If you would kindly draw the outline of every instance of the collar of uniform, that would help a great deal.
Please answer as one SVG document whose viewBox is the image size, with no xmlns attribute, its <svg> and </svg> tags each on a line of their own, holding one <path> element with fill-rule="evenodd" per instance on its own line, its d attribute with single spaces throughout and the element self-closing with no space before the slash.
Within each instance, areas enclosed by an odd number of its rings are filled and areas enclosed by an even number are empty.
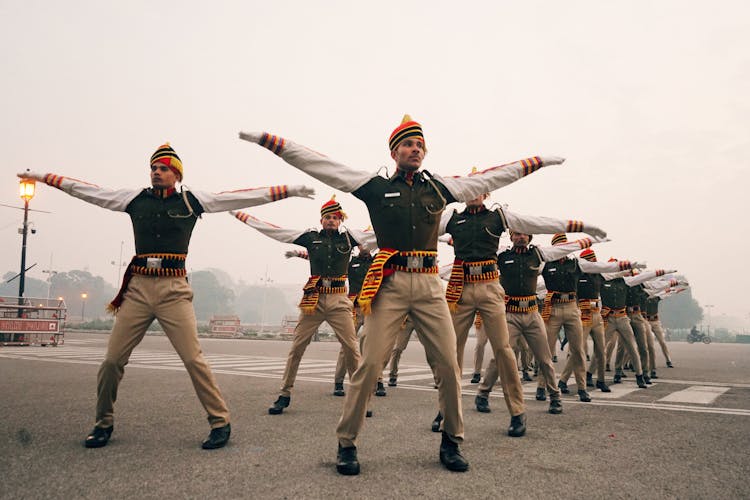
<svg viewBox="0 0 750 500">
<path fill-rule="evenodd" d="M 390 183 L 400 179 L 405 182 L 422 182 L 422 171 L 407 171 L 397 168 L 395 173 L 390 177 Z"/>
<path fill-rule="evenodd" d="M 150 194 L 158 198 L 165 199 L 173 195 L 178 191 L 173 187 L 164 189 L 156 188 L 149 188 Z"/>
<path fill-rule="evenodd" d="M 529 247 L 528 246 L 524 247 L 518 247 L 514 246 L 513 249 L 514 253 L 520 254 L 527 253 L 528 253 L 529 249 Z"/>
<path fill-rule="evenodd" d="M 481 206 L 477 207 L 467 207 L 465 211 L 464 210 L 464 214 L 473 215 L 479 214 L 488 211 L 487 207 L 483 204 Z"/>
</svg>

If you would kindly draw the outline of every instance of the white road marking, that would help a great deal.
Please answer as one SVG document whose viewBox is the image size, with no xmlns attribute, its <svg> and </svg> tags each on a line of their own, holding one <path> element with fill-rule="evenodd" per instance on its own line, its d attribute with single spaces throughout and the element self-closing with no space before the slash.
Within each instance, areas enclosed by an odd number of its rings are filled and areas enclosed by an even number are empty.
<svg viewBox="0 0 750 500">
<path fill-rule="evenodd" d="M 572 390 L 570 395 L 564 397 L 565 404 L 579 404 L 591 406 L 612 406 L 630 408 L 750 416 L 750 409 L 712 407 L 695 405 L 709 405 L 720 395 L 734 388 L 748 388 L 750 384 L 687 381 L 658 379 L 660 384 L 694 385 L 686 389 L 675 392 L 655 402 L 625 401 L 621 399 L 631 393 L 647 394 L 651 391 L 640 391 L 631 380 L 621 384 L 611 385 L 612 393 L 605 393 L 589 388 L 593 401 L 589 403 L 580 403 Z M 0 358 L 42 361 L 71 364 L 99 365 L 107 349 L 72 345 L 53 347 L 13 347 L 0 349 Z M 206 356 L 215 373 L 220 374 L 261 378 L 278 379 L 287 359 L 270 357 L 212 354 Z M 176 371 L 184 371 L 184 367 L 176 353 L 141 350 L 132 354 L 128 368 L 143 368 Z M 428 366 L 411 365 L 402 370 L 414 374 L 398 378 L 400 389 L 434 392 L 432 374 Z M 336 362 L 325 360 L 311 360 L 301 362 L 300 374 L 305 374 L 296 378 L 300 381 L 331 383 Z M 525 383 L 522 388 L 529 395 L 536 393 L 536 383 Z M 490 398 L 502 398 L 503 394 L 498 383 Z M 474 390 L 463 390 L 464 397 L 474 399 Z M 427 381 L 419 385 L 401 384 L 407 381 Z M 474 389 L 477 384 L 469 384 L 467 379 L 461 383 Z"/>
<path fill-rule="evenodd" d="M 711 404 L 721 395 L 728 391 L 730 387 L 720 387 L 699 385 L 689 387 L 689 388 L 672 393 L 665 397 L 657 401 L 661 402 L 680 403 L 705 404 Z"/>
</svg>

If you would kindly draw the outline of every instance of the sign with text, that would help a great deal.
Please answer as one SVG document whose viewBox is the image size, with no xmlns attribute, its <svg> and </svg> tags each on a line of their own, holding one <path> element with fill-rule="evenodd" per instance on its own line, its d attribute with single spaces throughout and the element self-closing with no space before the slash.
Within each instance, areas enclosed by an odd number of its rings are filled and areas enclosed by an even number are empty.
<svg viewBox="0 0 750 500">
<path fill-rule="evenodd" d="M 59 320 L 50 320 L 28 319 L 16 318 L 12 319 L 4 318 L 0 318 L 0 332 L 5 333 L 59 333 Z"/>
</svg>

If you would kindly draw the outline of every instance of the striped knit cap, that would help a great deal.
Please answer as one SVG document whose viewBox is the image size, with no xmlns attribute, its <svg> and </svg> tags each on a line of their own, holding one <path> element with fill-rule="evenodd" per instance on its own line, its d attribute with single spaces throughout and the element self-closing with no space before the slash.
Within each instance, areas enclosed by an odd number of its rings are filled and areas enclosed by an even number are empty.
<svg viewBox="0 0 750 500">
<path fill-rule="evenodd" d="M 597 260 L 595 252 L 590 248 L 587 248 L 580 253 L 580 257 L 587 260 L 592 262 L 596 262 Z"/>
<path fill-rule="evenodd" d="M 342 220 L 346 219 L 346 215 L 343 211 L 341 206 L 335 199 L 335 193 L 329 201 L 322 205 L 321 210 L 321 218 L 328 214 L 335 214 L 339 216 Z"/>
<path fill-rule="evenodd" d="M 395 129 L 394 129 L 389 138 L 389 148 L 392 152 L 404 139 L 412 137 L 419 137 L 424 143 L 425 141 L 421 125 L 411 119 L 410 115 L 406 114 L 403 118 L 401 124 Z M 426 143 L 424 146 L 424 151 L 427 152 Z"/>
<path fill-rule="evenodd" d="M 564 244 L 568 242 L 567 237 L 565 233 L 557 233 L 552 236 L 551 244 L 554 245 Z"/>
<path fill-rule="evenodd" d="M 179 181 L 182 181 L 183 175 L 183 167 L 180 158 L 172 148 L 168 142 L 159 147 L 150 159 L 150 165 L 154 165 L 156 163 L 160 163 L 169 167 L 177 176 Z"/>
</svg>

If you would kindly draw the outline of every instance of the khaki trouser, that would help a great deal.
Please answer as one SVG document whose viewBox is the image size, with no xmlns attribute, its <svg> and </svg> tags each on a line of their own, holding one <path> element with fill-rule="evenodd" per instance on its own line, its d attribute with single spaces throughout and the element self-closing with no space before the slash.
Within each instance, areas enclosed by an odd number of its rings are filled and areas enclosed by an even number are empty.
<svg viewBox="0 0 750 500">
<path fill-rule="evenodd" d="M 408 346 L 414 327 L 412 320 L 408 318 L 398 333 L 392 350 L 389 356 L 390 360 L 390 369 L 389 378 L 398 378 L 398 369 L 401 355 Z M 388 363 L 388 359 L 386 359 L 386 364 Z"/>
<path fill-rule="evenodd" d="M 334 294 L 320 294 L 314 314 L 300 314 L 299 322 L 295 328 L 294 336 L 285 367 L 280 395 L 285 396 L 290 396 L 303 354 L 321 323 L 325 320 L 331 326 L 344 351 L 346 371 L 351 375 L 359 364 L 360 356 L 352 315 L 352 303 L 345 293 L 336 293 Z"/>
<path fill-rule="evenodd" d="M 123 376 L 125 367 L 133 350 L 141 341 L 153 319 L 158 321 L 186 368 L 200 402 L 207 413 L 211 428 L 221 427 L 229 423 L 229 412 L 209 366 L 205 360 L 198 339 L 195 315 L 192 303 L 193 292 L 185 277 L 158 277 L 134 275 L 130 281 L 121 307 L 117 314 L 112 332 L 109 339 L 105 358 L 98 371 L 96 427 L 108 427 L 114 424 L 113 410 L 119 384 Z"/>
<path fill-rule="evenodd" d="M 474 353 L 474 373 L 481 373 L 482 369 L 486 345 L 488 341 L 488 338 L 485 332 L 484 326 L 476 327 L 476 343 Z"/>
<path fill-rule="evenodd" d="M 544 388 L 549 392 L 551 399 L 560 399 L 560 392 L 557 386 L 554 368 L 552 364 L 547 337 L 542 318 L 538 311 L 527 313 L 506 313 L 506 317 L 509 335 L 509 341 L 511 345 L 515 344 L 519 336 L 523 335 L 539 366 L 539 386 Z M 498 377 L 497 363 L 493 359 L 488 366 L 485 376 L 478 389 L 478 395 L 488 396 L 492 389 Z"/>
<path fill-rule="evenodd" d="M 668 347 L 666 343 L 664 330 L 660 321 L 658 319 L 653 321 L 649 321 L 652 330 L 661 348 L 663 354 L 667 362 L 671 363 L 671 359 Z"/>
<path fill-rule="evenodd" d="M 456 354 L 456 339 L 441 280 L 437 274 L 396 272 L 384 280 L 372 304 L 372 313 L 367 318 L 363 327 L 364 333 L 363 355 L 361 364 L 351 377 L 351 384 L 345 399 L 343 412 L 337 427 L 337 435 L 340 445 L 344 447 L 354 446 L 358 435 L 364 423 L 367 405 L 372 393 L 371 389 L 383 367 L 383 361 L 392 348 L 404 317 L 408 314 L 414 322 L 428 361 L 436 369 L 440 412 L 444 415 L 443 425 L 445 433 L 455 442 L 462 442 L 464 433 L 462 411 L 460 377 Z"/>
<path fill-rule="evenodd" d="M 533 370 L 534 361 L 532 352 L 523 336 L 518 336 L 516 344 L 513 345 L 514 351 L 517 357 L 517 363 L 521 368 L 522 371 L 529 371 Z"/>
<path fill-rule="evenodd" d="M 566 363 L 565 370 L 569 369 L 569 366 L 575 377 L 578 390 L 585 390 L 586 386 L 585 367 L 585 360 L 583 328 L 581 321 L 581 315 L 577 302 L 573 302 L 559 303 L 553 304 L 550 317 L 545 323 L 547 337 L 553 347 L 557 340 L 557 334 L 563 326 L 568 342 L 569 356 Z"/>
<path fill-rule="evenodd" d="M 635 335 L 631 326 L 630 320 L 627 316 L 616 318 L 611 315 L 608 319 L 605 334 L 607 341 L 607 351 L 610 345 L 614 346 L 614 342 L 615 338 L 631 356 L 636 374 L 643 375 L 642 366 L 636 343 Z M 618 366 L 616 363 L 616 370 L 622 370 L 622 361 L 620 358 Z M 595 361 L 592 357 L 592 363 Z M 595 358 L 597 353 L 594 353 Z"/>
<path fill-rule="evenodd" d="M 644 373 L 648 374 L 650 364 L 649 360 L 648 343 L 647 339 L 648 333 L 647 328 L 644 324 L 645 322 L 639 313 L 629 313 L 628 316 L 630 319 L 632 328 L 637 346 L 641 366 Z M 622 367 L 621 363 L 616 363 L 616 367 Z M 633 360 L 630 361 L 635 364 Z"/>
<path fill-rule="evenodd" d="M 385 370 L 390 360 L 390 367 L 389 378 L 397 378 L 400 360 L 401 356 L 408 346 L 412 332 L 416 332 L 418 341 L 421 335 L 411 318 L 407 316 L 396 338 L 393 349 L 389 356 L 385 359 L 383 369 Z M 431 369 L 436 384 L 437 384 L 436 371 L 432 360 L 428 359 L 428 363 Z"/>
<path fill-rule="evenodd" d="M 591 336 L 594 346 L 594 351 L 588 371 L 597 375 L 597 381 L 601 382 L 605 382 L 605 336 L 603 320 L 598 309 L 592 312 L 592 321 L 591 325 L 584 325 L 583 328 L 584 339 L 587 339 L 587 335 Z M 566 382 L 570 375 L 570 371 L 567 365 L 560 379 Z"/>
<path fill-rule="evenodd" d="M 345 351 L 344 347 L 342 346 L 339 351 L 334 376 L 334 383 L 343 383 L 346 374 Z M 353 322 L 354 320 L 355 333 L 359 338 L 360 353 L 361 349 L 362 339 L 360 333 L 364 320 L 364 316 L 358 306 L 354 306 L 354 315 Z"/>
<path fill-rule="evenodd" d="M 647 347 L 648 351 L 649 361 L 648 367 L 650 372 L 655 372 L 655 351 L 654 336 L 650 325 L 646 319 L 641 315 L 639 321 L 644 328 Z"/>
<path fill-rule="evenodd" d="M 453 323 L 457 338 L 457 351 L 459 370 L 462 371 L 464 349 L 470 328 L 478 310 L 482 319 L 482 327 L 492 347 L 494 355 L 495 373 L 499 373 L 505 402 L 512 417 L 525 412 L 522 388 L 514 353 L 510 345 L 508 327 L 506 320 L 504 297 L 504 291 L 497 280 L 487 282 L 471 283 L 465 283 L 463 289 L 461 297 L 458 302 L 456 312 L 452 313 Z"/>
</svg>

